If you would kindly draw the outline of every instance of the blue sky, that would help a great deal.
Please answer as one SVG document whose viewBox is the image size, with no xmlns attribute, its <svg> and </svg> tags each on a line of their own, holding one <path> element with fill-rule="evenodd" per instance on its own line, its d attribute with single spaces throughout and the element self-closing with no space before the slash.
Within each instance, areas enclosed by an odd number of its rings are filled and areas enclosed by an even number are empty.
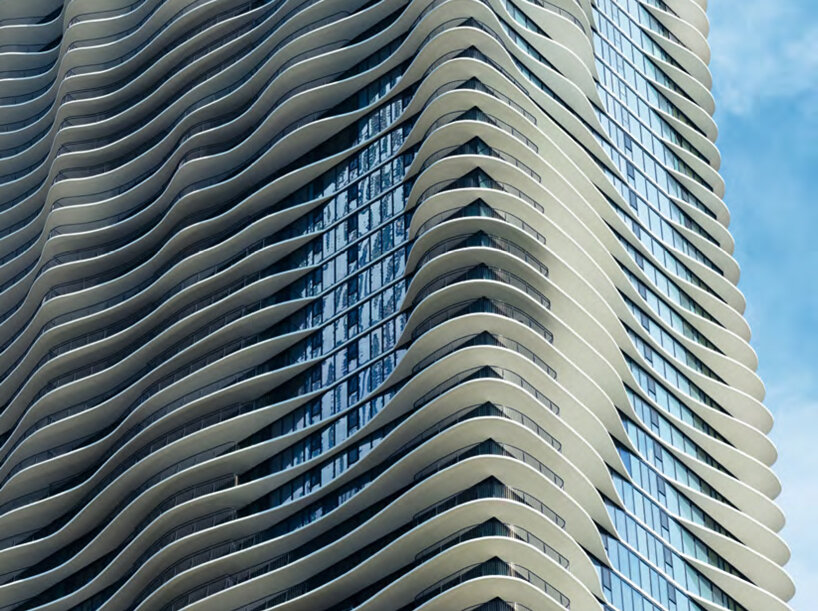
<svg viewBox="0 0 818 611">
<path fill-rule="evenodd" d="M 777 418 L 772 436 L 781 453 L 776 468 L 785 489 L 778 500 L 789 518 L 784 535 L 794 554 L 788 568 L 799 590 L 792 604 L 795 609 L 818 609 L 818 395 L 818 196 L 818 11 L 814 0 L 710 0 L 712 64 L 720 136 L 717 143 L 723 155 L 722 173 L 727 183 L 727 202 L 732 212 L 731 230 L 737 241 L 736 257 L 742 268 L 740 287 L 749 300 L 746 315 L 754 332 L 752 343 L 760 357 L 760 373 L 767 387 L 767 405 Z"/>
</svg>

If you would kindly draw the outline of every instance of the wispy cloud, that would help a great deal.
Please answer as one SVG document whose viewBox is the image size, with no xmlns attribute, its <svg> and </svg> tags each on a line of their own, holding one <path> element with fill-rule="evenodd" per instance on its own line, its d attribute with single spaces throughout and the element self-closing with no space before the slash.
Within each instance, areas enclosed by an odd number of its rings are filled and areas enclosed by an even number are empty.
<svg viewBox="0 0 818 611">
<path fill-rule="evenodd" d="M 811 108 L 818 97 L 818 18 L 813 0 L 711 0 L 709 11 L 712 27 L 710 42 L 714 50 L 712 68 L 719 76 L 717 83 L 717 98 L 723 112 L 741 115 L 751 113 L 758 105 L 775 98 L 801 98 L 807 101 L 807 108 Z"/>
</svg>

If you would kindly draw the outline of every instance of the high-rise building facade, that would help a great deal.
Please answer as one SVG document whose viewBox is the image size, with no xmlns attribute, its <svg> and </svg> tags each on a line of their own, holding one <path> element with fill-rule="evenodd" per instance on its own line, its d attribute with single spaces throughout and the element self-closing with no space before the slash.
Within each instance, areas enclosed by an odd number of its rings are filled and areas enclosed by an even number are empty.
<svg viewBox="0 0 818 611">
<path fill-rule="evenodd" d="M 773 470 L 777 452 L 766 436 L 772 425 L 745 321 L 717 147 L 704 0 L 29 0 L 0 3 L 0 609 L 223 611 L 457 610 L 786 611 L 793 592 Z"/>
</svg>

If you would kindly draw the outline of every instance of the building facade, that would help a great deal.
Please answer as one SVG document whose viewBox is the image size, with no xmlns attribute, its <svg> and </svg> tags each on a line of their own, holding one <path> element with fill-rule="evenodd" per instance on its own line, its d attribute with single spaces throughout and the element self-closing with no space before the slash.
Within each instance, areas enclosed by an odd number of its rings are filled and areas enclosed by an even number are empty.
<svg viewBox="0 0 818 611">
<path fill-rule="evenodd" d="M 321 610 L 573 610 L 786 611 L 795 588 L 787 574 L 774 447 L 766 436 L 772 425 L 745 321 L 713 122 L 706 0 L 32 0 L 0 4 L 0 609 L 190 611 Z"/>
</svg>

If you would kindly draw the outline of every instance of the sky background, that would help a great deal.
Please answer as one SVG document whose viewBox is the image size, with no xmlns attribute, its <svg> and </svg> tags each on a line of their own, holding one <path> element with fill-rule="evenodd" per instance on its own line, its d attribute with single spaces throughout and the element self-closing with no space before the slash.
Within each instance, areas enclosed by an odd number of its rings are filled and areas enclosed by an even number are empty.
<svg viewBox="0 0 818 611">
<path fill-rule="evenodd" d="M 736 240 L 736 257 L 743 271 L 739 286 L 748 299 L 746 315 L 753 331 L 752 345 L 760 356 L 760 373 L 767 387 L 767 405 L 777 420 L 771 435 L 781 454 L 775 468 L 785 489 L 778 500 L 789 519 L 783 535 L 794 553 L 788 568 L 798 590 L 791 606 L 798 611 L 818 609 L 818 393 L 818 163 L 818 3 L 814 0 L 710 0 L 712 69 L 720 135 L 717 144 L 723 155 L 722 173 L 727 183 L 726 200 L 732 215 L 731 230 Z"/>
</svg>

